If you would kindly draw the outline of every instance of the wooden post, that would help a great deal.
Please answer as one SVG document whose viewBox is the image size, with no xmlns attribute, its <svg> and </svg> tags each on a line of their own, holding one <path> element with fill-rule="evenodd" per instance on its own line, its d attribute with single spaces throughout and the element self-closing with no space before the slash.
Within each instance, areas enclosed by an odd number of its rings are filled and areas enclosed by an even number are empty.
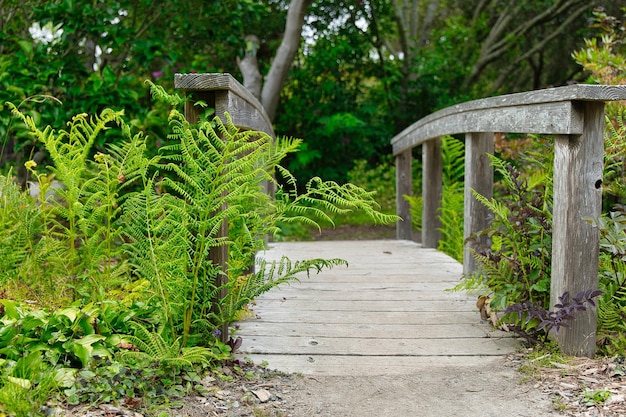
<svg viewBox="0 0 626 417">
<path fill-rule="evenodd" d="M 422 189 L 423 200 L 422 223 L 422 246 L 428 248 L 437 248 L 441 237 L 441 222 L 439 216 L 439 211 L 441 207 L 442 193 L 443 162 L 442 153 L 442 145 L 441 138 L 437 138 L 424 143 L 422 157 L 423 164 Z"/>
<path fill-rule="evenodd" d="M 412 150 L 409 149 L 396 156 L 396 213 L 401 218 L 396 225 L 396 235 L 397 239 L 406 240 L 412 240 L 412 219 L 410 211 L 410 206 L 409 202 L 405 200 L 404 195 L 412 195 Z"/>
<path fill-rule="evenodd" d="M 228 249 L 227 244 L 209 248 L 209 257 L 214 265 L 218 266 L 220 272 L 216 278 L 215 285 L 220 288 L 216 296 L 217 299 L 222 299 L 227 296 L 226 284 L 228 283 Z M 216 95 L 225 93 L 217 91 L 195 91 L 191 93 L 191 100 L 187 101 L 184 108 L 185 118 L 189 123 L 197 123 L 204 109 L 202 107 L 193 105 L 200 100 L 207 103 L 208 108 L 215 109 Z M 226 218 L 221 224 L 216 238 L 228 238 L 228 221 Z M 224 323 L 220 328 L 220 340 L 225 343 L 229 340 L 229 334 L 228 323 Z M 227 210 L 225 203 L 219 210 Z M 215 307 L 219 304 L 214 303 Z"/>
<path fill-rule="evenodd" d="M 603 139 L 604 123 L 604 102 L 579 102 L 574 104 L 581 113 L 584 123 L 582 135 L 561 135 L 555 139 L 553 233 L 551 295 L 551 307 L 559 302 L 558 297 L 567 291 L 572 298 L 581 291 L 598 288 L 599 234 L 599 230 L 588 221 L 597 219 L 601 216 L 604 143 Z M 569 323 L 572 327 L 559 330 L 557 338 L 563 352 L 570 355 L 594 357 L 596 345 L 597 311 L 593 308 L 588 308 L 585 312 L 575 312 L 575 320 Z"/>
<path fill-rule="evenodd" d="M 464 195 L 464 241 L 472 234 L 489 227 L 490 223 L 490 211 L 474 197 L 471 191 L 472 189 L 489 199 L 493 197 L 493 169 L 487 154 L 494 154 L 494 133 L 467 133 L 465 144 L 465 172 Z M 467 242 L 464 246 L 463 269 L 464 274 L 470 274 L 477 268 L 471 250 L 475 246 Z M 481 243 L 487 243 L 486 239 L 481 239 Z"/>
<path fill-rule="evenodd" d="M 215 109 L 216 116 L 226 123 L 225 112 L 229 114 L 234 125 L 243 130 L 252 130 L 264 132 L 275 139 L 275 134 L 270 120 L 260 102 L 244 87 L 229 74 L 225 73 L 208 73 L 204 74 L 175 74 L 175 87 L 187 93 L 191 93 L 192 99 L 185 104 L 185 117 L 191 123 L 197 123 L 201 109 L 193 104 L 200 100 L 205 102 L 209 108 Z M 220 266 L 221 272 L 217 279 L 216 285 L 223 289 L 215 296 L 220 299 L 228 295 L 224 286 L 227 282 L 228 276 L 228 248 L 225 244 L 211 249 L 209 255 L 214 264 Z M 221 225 L 217 237 L 228 237 L 228 223 L 226 219 Z M 228 324 L 224 324 L 221 329 L 221 340 L 225 343 L 228 339 Z M 268 192 L 272 192 L 272 188 L 268 188 Z M 220 210 L 226 210 L 225 205 Z"/>
</svg>

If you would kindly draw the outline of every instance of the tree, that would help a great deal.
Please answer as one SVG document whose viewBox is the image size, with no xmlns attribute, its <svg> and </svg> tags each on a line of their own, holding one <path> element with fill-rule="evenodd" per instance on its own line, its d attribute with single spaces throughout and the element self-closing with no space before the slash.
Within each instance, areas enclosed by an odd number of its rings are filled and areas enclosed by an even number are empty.
<svg viewBox="0 0 626 417">
<path fill-rule="evenodd" d="M 246 47 L 244 59 L 239 60 L 239 68 L 244 78 L 244 84 L 254 94 L 259 97 L 270 119 L 274 119 L 281 91 L 287 78 L 290 67 L 300 46 L 300 40 L 306 12 L 312 0 L 292 0 L 289 4 L 284 34 L 264 83 L 261 88 L 262 81 L 256 57 L 256 53 L 260 45 L 257 37 L 253 34 L 246 36 Z"/>
</svg>

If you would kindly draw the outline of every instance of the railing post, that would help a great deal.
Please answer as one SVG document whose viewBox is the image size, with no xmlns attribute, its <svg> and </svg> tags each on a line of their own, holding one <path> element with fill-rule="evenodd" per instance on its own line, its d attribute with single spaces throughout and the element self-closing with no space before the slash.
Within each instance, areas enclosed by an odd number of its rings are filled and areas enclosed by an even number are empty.
<svg viewBox="0 0 626 417">
<path fill-rule="evenodd" d="M 219 267 L 220 271 L 216 279 L 215 285 L 220 289 L 215 298 L 222 299 L 227 296 L 226 284 L 228 283 L 228 246 L 224 244 L 209 248 L 209 256 L 213 264 Z M 194 90 L 191 94 L 191 100 L 187 101 L 184 108 L 185 118 L 189 123 L 197 123 L 204 108 L 200 106 L 195 106 L 195 102 L 202 101 L 207 104 L 208 108 L 216 109 L 216 95 L 221 94 L 225 96 L 226 92 Z M 226 218 L 220 226 L 219 230 L 216 237 L 218 239 L 228 237 L 228 221 Z M 225 343 L 229 340 L 229 334 L 228 323 L 224 323 L 220 329 L 220 340 Z M 226 210 L 226 206 L 224 205 L 219 209 Z M 218 116 L 223 118 L 223 114 Z M 219 304 L 215 303 L 216 307 Z"/>
<path fill-rule="evenodd" d="M 494 133 L 467 133 L 465 144 L 465 172 L 464 195 L 464 241 L 472 234 L 489 227 L 490 223 L 490 211 L 474 197 L 471 190 L 474 190 L 490 200 L 493 195 L 493 169 L 487 154 L 494 154 Z M 476 244 L 467 243 L 464 245 L 463 274 L 471 274 L 476 268 L 476 264 L 471 252 Z M 483 238 L 477 244 L 487 244 L 487 240 Z"/>
<path fill-rule="evenodd" d="M 410 211 L 410 203 L 404 197 L 404 195 L 411 195 L 412 191 L 412 150 L 409 149 L 396 156 L 396 213 L 401 218 L 396 225 L 396 238 L 402 240 L 412 240 L 412 219 Z"/>
<path fill-rule="evenodd" d="M 436 139 L 427 141 L 423 144 L 422 153 L 423 170 L 422 183 L 423 206 L 422 217 L 422 234 L 421 238 L 423 247 L 430 248 L 437 248 L 441 237 L 441 222 L 438 215 L 441 207 L 442 191 L 443 163 L 441 137 Z"/>
<path fill-rule="evenodd" d="M 599 230 L 589 220 L 600 219 L 602 206 L 602 189 L 604 146 L 603 136 L 604 126 L 604 102 L 580 102 L 573 105 L 579 107 L 584 125 L 582 135 L 560 135 L 555 140 L 553 231 L 551 294 L 551 307 L 559 302 L 558 297 L 567 291 L 572 298 L 581 291 L 598 288 L 599 236 Z M 594 357 L 596 345 L 597 312 L 593 307 L 583 312 L 577 312 L 570 328 L 561 328 L 556 336 L 563 352 L 570 355 Z"/>
</svg>

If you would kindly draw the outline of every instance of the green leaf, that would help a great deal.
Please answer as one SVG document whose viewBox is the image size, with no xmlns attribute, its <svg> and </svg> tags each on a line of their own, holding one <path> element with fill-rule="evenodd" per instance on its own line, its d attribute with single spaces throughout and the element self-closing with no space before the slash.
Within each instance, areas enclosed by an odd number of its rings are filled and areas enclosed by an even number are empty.
<svg viewBox="0 0 626 417">
<path fill-rule="evenodd" d="M 56 311 L 56 315 L 64 316 L 70 319 L 71 322 L 73 323 L 80 312 L 80 309 L 77 307 L 69 307 L 67 308 L 61 309 Z"/>
<path fill-rule="evenodd" d="M 29 57 L 32 56 L 33 52 L 33 43 L 28 41 L 23 40 L 19 40 L 18 43 L 20 47 Z"/>
<path fill-rule="evenodd" d="M 8 318 L 14 320 L 18 320 L 20 317 L 20 310 L 19 310 L 15 301 L 6 299 L 2 299 L 0 302 L 4 307 L 5 312 L 4 317 L 4 318 Z"/>
</svg>

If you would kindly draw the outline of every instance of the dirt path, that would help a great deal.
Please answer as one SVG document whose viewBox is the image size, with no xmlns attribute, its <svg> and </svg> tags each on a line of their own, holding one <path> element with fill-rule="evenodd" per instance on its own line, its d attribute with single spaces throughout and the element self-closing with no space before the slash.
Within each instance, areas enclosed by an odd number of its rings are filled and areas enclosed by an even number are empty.
<svg viewBox="0 0 626 417">
<path fill-rule="evenodd" d="M 288 415 L 295 417 L 315 416 L 344 417 L 446 416 L 486 417 L 519 416 L 550 416 L 559 415 L 551 409 L 551 400 L 547 394 L 529 384 L 520 384 L 521 375 L 513 369 L 502 365 L 486 369 L 467 367 L 459 369 L 436 369 L 426 370 L 418 375 L 382 376 L 373 378 L 349 377 L 304 377 L 296 384 L 292 397 L 295 405 Z"/>
<path fill-rule="evenodd" d="M 215 380 L 209 388 L 211 394 L 206 397 L 187 398 L 182 408 L 170 410 L 170 415 L 176 417 L 223 416 L 236 417 L 250 416 L 269 417 L 410 417 L 417 416 L 510 417 L 521 416 L 536 417 L 566 415 L 552 410 L 552 394 L 543 390 L 537 381 L 521 382 L 525 376 L 517 371 L 519 363 L 503 358 L 496 358 L 488 368 L 472 366 L 448 368 L 437 366 L 416 374 L 368 377 L 357 376 L 339 377 L 278 374 L 256 369 L 257 378 L 237 378 L 230 382 Z"/>
</svg>

